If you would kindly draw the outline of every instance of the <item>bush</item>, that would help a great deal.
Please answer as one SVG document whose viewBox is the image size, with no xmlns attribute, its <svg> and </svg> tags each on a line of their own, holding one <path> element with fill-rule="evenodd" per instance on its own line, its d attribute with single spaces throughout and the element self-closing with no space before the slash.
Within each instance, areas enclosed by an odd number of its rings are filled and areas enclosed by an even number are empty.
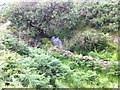
<svg viewBox="0 0 120 90">
<path fill-rule="evenodd" d="M 15 37 L 11 35 L 8 34 L 7 36 L 4 36 L 2 43 L 4 44 L 6 48 L 11 50 L 14 51 L 15 51 L 21 55 L 29 55 L 30 53 L 29 49 L 27 45 L 23 43 L 20 42 L 22 41 L 20 41 Z"/>
<path fill-rule="evenodd" d="M 14 86 L 18 84 L 22 86 L 22 87 L 26 87 L 37 88 L 42 87 L 46 88 L 51 87 L 57 87 L 56 80 L 58 80 L 64 77 L 70 73 L 68 72 L 72 71 L 67 69 L 69 68 L 65 68 L 63 64 L 62 64 L 60 60 L 48 55 L 42 54 L 38 55 L 36 52 L 35 54 L 37 54 L 34 58 L 28 57 L 23 57 L 19 56 L 16 54 L 12 54 L 12 55 L 10 54 L 8 58 L 4 58 L 6 59 L 6 61 L 2 67 L 2 69 L 0 71 L 2 75 L 1 77 L 0 75 L 0 80 L 4 80 L 5 82 L 2 82 L 5 84 L 6 81 L 8 83 L 10 84 L 7 86 L 10 86 L 12 82 L 13 86 Z"/>
<path fill-rule="evenodd" d="M 77 51 L 78 52 L 82 51 L 82 50 L 86 52 L 89 51 L 94 51 L 95 50 L 100 51 L 105 49 L 105 47 L 106 49 L 108 45 L 107 44 L 108 34 L 101 33 L 101 32 L 94 31 L 88 30 L 90 31 L 85 31 L 81 33 L 80 31 L 79 33 L 77 32 L 76 36 L 75 36 L 70 40 L 69 40 L 68 44 L 70 45 L 66 47 L 70 48 L 68 49 L 72 51 Z"/>
<path fill-rule="evenodd" d="M 68 30 L 68 32 L 70 32 L 72 27 L 76 25 L 76 21 L 78 17 L 77 18 L 77 13 L 72 2 L 51 2 L 42 4 L 37 2 L 21 2 L 17 4 L 6 14 L 6 18 L 10 20 L 13 24 L 15 28 L 17 28 L 18 32 L 20 30 L 26 32 L 26 35 L 34 37 L 37 35 L 40 35 L 42 37 L 50 36 L 56 34 L 54 35 L 59 35 L 60 33 L 66 31 L 64 30 Z"/>
<path fill-rule="evenodd" d="M 14 6 L 14 4 L 8 4 L 10 5 L 5 5 L 0 11 L 0 23 L 5 23 L 7 21 L 5 17 L 6 14 L 8 14 L 7 11 L 8 13 L 10 9 L 11 10 Z"/>
<path fill-rule="evenodd" d="M 108 2 L 110 3 L 106 2 L 96 2 L 92 3 L 94 2 L 89 3 L 88 1 L 88 3 L 84 3 L 81 8 L 80 11 L 80 15 L 83 16 L 84 16 L 85 22 L 87 24 L 94 28 L 98 29 L 104 32 L 117 32 L 118 30 L 118 17 L 119 19 L 118 10 L 118 2 L 116 1 L 114 2 Z"/>
</svg>

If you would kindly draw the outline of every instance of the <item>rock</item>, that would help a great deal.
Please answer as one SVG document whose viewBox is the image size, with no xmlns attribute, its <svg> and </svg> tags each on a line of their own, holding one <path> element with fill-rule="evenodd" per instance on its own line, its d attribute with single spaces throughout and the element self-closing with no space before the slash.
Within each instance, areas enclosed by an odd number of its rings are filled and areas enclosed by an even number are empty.
<svg viewBox="0 0 120 90">
<path fill-rule="evenodd" d="M 118 44 L 119 42 L 120 44 L 120 37 L 117 37 L 113 39 L 113 42 Z"/>
<path fill-rule="evenodd" d="M 59 37 L 52 36 L 51 41 L 54 45 L 56 48 L 62 48 L 63 46 L 62 42 Z"/>
<path fill-rule="evenodd" d="M 91 57 L 87 56 L 84 56 L 80 58 L 83 60 L 95 60 Z"/>
<path fill-rule="evenodd" d="M 63 54 L 62 55 L 67 57 L 71 57 L 69 56 L 73 55 L 73 53 L 69 51 L 63 50 L 62 52 Z"/>
</svg>

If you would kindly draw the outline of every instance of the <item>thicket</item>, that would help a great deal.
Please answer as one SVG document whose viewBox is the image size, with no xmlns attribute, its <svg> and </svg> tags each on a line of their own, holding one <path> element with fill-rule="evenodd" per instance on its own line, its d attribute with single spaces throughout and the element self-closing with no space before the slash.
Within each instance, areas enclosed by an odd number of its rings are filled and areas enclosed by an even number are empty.
<svg viewBox="0 0 120 90">
<path fill-rule="evenodd" d="M 108 44 L 109 35 L 102 32 L 96 31 L 101 29 L 105 24 L 107 28 L 109 23 L 115 22 L 115 25 L 117 25 L 116 19 L 115 21 L 112 16 L 116 17 L 117 13 L 116 8 L 118 7 L 116 3 L 89 3 L 85 3 L 79 10 L 79 4 L 77 8 L 73 2 L 59 2 L 47 3 L 43 4 L 35 2 L 29 3 L 18 3 L 6 8 L 8 11 L 4 13 L 2 12 L 4 19 L 12 21 L 12 29 L 4 30 L 6 34 L 2 34 L 2 29 L 0 32 L 1 37 L 0 38 L 0 64 L 2 60 L 4 62 L 0 66 L 0 87 L 21 87 L 38 88 L 42 87 L 43 88 L 82 88 L 80 87 L 87 88 L 95 87 L 98 88 L 114 88 L 118 87 L 118 81 L 117 81 L 119 74 L 119 69 L 117 59 L 117 51 L 116 53 L 117 47 L 112 43 Z M 54 35 L 58 35 L 62 40 L 67 39 L 64 42 L 64 46 L 66 43 L 66 48 L 74 52 L 72 57 L 66 57 L 62 55 L 55 51 L 48 52 L 53 45 L 51 43 L 48 38 Z M 28 46 L 25 42 L 19 40 L 23 40 L 16 36 L 20 33 L 24 36 L 31 37 L 46 37 L 37 42 L 41 42 L 41 47 L 36 48 Z M 98 64 L 91 61 L 87 59 L 84 60 L 80 58 L 85 55 L 95 58 L 98 63 L 102 60 L 111 64 L 108 68 L 104 69 Z M 90 29 L 84 31 L 85 24 L 87 26 L 89 25 L 97 29 L 96 30 Z M 110 10 L 114 11 L 114 14 L 110 14 L 111 19 L 108 20 L 107 17 L 108 13 L 111 12 Z M 114 31 L 114 29 L 109 29 L 111 30 L 107 29 L 101 30 L 106 32 Z M 100 24 L 98 23 L 104 15 L 105 14 L 104 21 L 101 21 Z M 74 50 L 80 53 L 79 54 L 75 54 Z M 88 9 L 93 13 L 88 13 Z M 86 14 L 81 14 L 81 12 L 86 12 Z M 79 30 L 80 27 L 83 27 L 82 30 Z M 113 22 L 108 21 L 113 19 Z M 117 29 L 115 26 L 115 31 L 117 31 Z M 10 31 L 9 35 L 7 31 Z"/>
<path fill-rule="evenodd" d="M 96 29 L 100 30 L 104 32 L 118 32 L 118 25 L 119 25 L 118 23 L 120 18 L 119 15 L 119 9 L 118 11 L 119 5 L 117 1 L 115 2 L 96 2 L 92 3 L 94 2 L 90 3 L 90 2 L 83 3 L 82 7 L 80 9 L 80 14 L 83 18 L 84 17 L 85 24 L 86 24 Z"/>
<path fill-rule="evenodd" d="M 43 88 L 59 88 L 64 87 L 62 88 L 69 87 L 73 88 L 88 87 L 95 87 L 99 88 L 112 87 L 117 87 L 117 83 L 112 83 L 117 81 L 114 80 L 116 79 L 109 79 L 107 78 L 113 76 L 117 78 L 118 74 L 117 62 L 110 62 L 112 63 L 110 67 L 108 69 L 104 70 L 103 70 L 99 64 L 94 64 L 93 62 L 89 61 L 81 60 L 82 54 L 77 56 L 78 57 L 72 56 L 74 57 L 67 58 L 61 55 L 56 52 L 52 52 L 49 54 L 45 49 L 29 47 L 30 46 L 27 46 L 25 47 L 29 49 L 28 55 L 22 54 L 16 51 L 12 51 L 14 50 L 8 47 L 14 46 L 14 42 L 8 43 L 6 46 L 7 41 L 6 38 L 7 37 L 3 38 L 4 41 L 3 45 L 5 45 L 6 49 L 1 50 L 0 55 L 0 59 L 6 61 L 1 64 L 0 71 L 1 74 L 0 75 L 1 87 L 21 87 L 38 88 L 42 87 Z M 102 77 L 100 73 L 105 73 L 107 77 Z M 25 45 L 24 43 L 21 42 L 21 46 L 22 48 L 22 44 Z M 12 37 L 8 39 L 12 39 L 11 40 L 13 39 L 11 38 L 16 39 Z M 91 55 L 93 55 L 92 52 Z M 23 50 L 24 51 L 27 49 Z"/>
<path fill-rule="evenodd" d="M 60 37 L 64 43 L 65 44 L 69 44 L 65 48 L 70 49 L 68 50 L 75 51 L 81 49 L 85 51 L 91 51 L 95 50 L 99 51 L 104 49 L 108 46 L 106 42 L 107 40 L 106 34 L 99 32 L 99 30 L 105 32 L 105 33 L 110 32 L 117 32 L 118 30 L 118 21 L 119 17 L 118 12 L 118 3 L 116 2 L 108 2 L 110 3 L 104 2 L 86 2 L 81 5 L 73 3 L 74 2 L 52 2 L 44 3 L 32 2 L 28 2 L 26 3 L 23 2 L 19 3 L 15 4 L 17 5 L 13 5 L 8 8 L 7 13 L 4 14 L 6 19 L 8 19 L 12 22 L 13 28 L 17 28 L 15 32 L 22 33 L 22 36 L 32 37 L 37 38 L 37 39 L 42 37 L 49 38 L 54 35 L 56 35 Z M 90 26 L 98 31 L 94 32 L 91 30 L 88 31 L 90 32 L 83 32 L 83 34 L 79 33 L 79 35 L 76 35 L 75 30 L 80 29 L 82 29 L 78 31 L 84 31 L 86 26 L 84 25 Z M 72 42 L 68 42 L 71 38 L 73 39 Z M 77 36 L 74 38 L 72 37 Z M 65 38 L 65 42 L 64 40 Z"/>
<path fill-rule="evenodd" d="M 2 44 L 4 44 L 6 48 L 12 50 L 10 51 L 14 51 L 20 54 L 21 55 L 29 55 L 30 53 L 29 48 L 27 46 L 29 45 L 24 44 L 18 40 L 18 39 L 13 36 L 9 34 L 5 36 L 4 37 L 4 41 L 3 39 Z"/>
<path fill-rule="evenodd" d="M 73 51 L 77 51 L 79 53 L 85 54 L 85 52 L 94 51 L 99 51 L 97 52 L 104 50 L 108 47 L 110 47 L 107 42 L 108 40 L 109 35 L 107 34 L 105 34 L 101 32 L 99 32 L 95 30 L 88 30 L 90 31 L 77 32 L 75 36 L 71 37 L 73 38 L 68 41 L 69 40 L 64 41 L 67 43 L 64 43 L 68 45 L 65 46 L 69 49 L 68 50 L 75 52 Z M 71 44 L 68 44 L 69 42 Z"/>
<path fill-rule="evenodd" d="M 57 35 L 61 37 L 66 35 L 60 35 L 61 33 L 63 34 L 67 32 L 67 33 L 71 32 L 71 30 L 76 24 L 76 22 L 78 18 L 77 13 L 74 7 L 75 7 L 73 2 L 50 2 L 42 4 L 37 2 L 21 2 L 17 4 L 13 6 L 13 8 L 8 11 L 6 15 L 6 18 L 10 20 L 15 28 L 17 28 L 15 29 L 22 32 L 26 32 L 24 33 L 29 36 L 34 37 L 37 35 L 39 35 L 41 37 L 48 37 L 53 35 Z"/>
<path fill-rule="evenodd" d="M 2 12 L 1 17 L 4 16 L 10 20 L 18 30 L 23 30 L 29 34 L 34 36 L 36 34 L 46 34 L 50 35 L 50 36 L 55 34 L 60 36 L 62 37 L 65 32 L 73 32 L 71 31 L 75 29 L 76 25 L 79 25 L 80 22 L 83 22 L 86 26 L 86 24 L 96 29 L 106 32 L 117 32 L 118 30 L 119 15 L 119 11 L 118 9 L 119 5 L 117 1 L 115 2 L 86 2 L 81 5 L 78 5 L 72 2 L 51 2 L 42 4 L 37 2 L 31 2 L 23 3 L 25 2 L 17 3 L 15 6 L 14 4 L 7 6 L 4 10 L 0 11 Z M 63 33 L 60 35 L 58 34 Z"/>
</svg>

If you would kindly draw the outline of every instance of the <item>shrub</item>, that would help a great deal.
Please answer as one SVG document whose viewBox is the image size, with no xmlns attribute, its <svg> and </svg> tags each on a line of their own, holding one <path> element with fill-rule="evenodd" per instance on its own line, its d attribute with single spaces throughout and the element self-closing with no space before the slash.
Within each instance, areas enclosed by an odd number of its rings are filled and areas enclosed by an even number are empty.
<svg viewBox="0 0 120 90">
<path fill-rule="evenodd" d="M 2 83 L 8 82 L 10 86 L 12 82 L 14 86 L 15 85 L 18 83 L 24 87 L 30 87 L 37 88 L 42 87 L 46 88 L 51 87 L 57 87 L 56 80 L 58 80 L 64 77 L 70 73 L 68 72 L 72 71 L 67 69 L 69 68 L 64 67 L 64 66 L 61 62 L 60 60 L 48 55 L 42 54 L 38 55 L 36 52 L 35 54 L 37 54 L 34 58 L 28 57 L 23 57 L 19 56 L 18 58 L 17 54 L 13 54 L 14 56 L 12 57 L 11 53 L 7 59 L 6 57 L 6 61 L 5 63 L 2 67 L 2 71 L 1 69 L 0 71 L 2 75 L 1 77 L 0 75 L 0 80 L 4 80 L 5 82 Z M 2 79 L 1 78 L 2 76 Z"/>
<path fill-rule="evenodd" d="M 62 86 L 64 89 L 67 85 L 67 87 L 79 88 L 84 87 L 104 87 L 117 87 L 118 84 L 115 82 L 117 81 L 111 80 L 112 77 L 114 79 L 112 75 L 116 76 L 118 75 L 117 71 L 118 69 L 116 63 L 115 63 L 107 70 L 109 71 L 105 70 L 106 73 L 102 72 L 102 68 L 98 65 L 97 65 L 90 61 L 83 60 L 79 59 L 83 56 L 81 55 L 77 55 L 70 58 L 66 58 L 57 53 L 53 53 L 53 52 L 49 55 L 46 50 L 45 50 L 38 48 L 34 48 L 30 47 L 30 52 L 31 52 L 29 56 L 21 56 L 15 52 L 11 52 L 10 50 L 2 50 L 0 53 L 0 59 L 5 61 L 5 62 L 1 64 L 0 73 L 0 78 L 1 84 L 0 86 L 3 87 L 6 85 L 7 85 L 7 87 L 13 86 L 11 87 L 22 87 L 37 88 L 41 87 L 42 88 L 49 88 L 58 87 L 58 88 Z M 110 79 L 107 77 L 105 77 L 107 75 L 111 75 Z M 100 76 L 101 72 L 105 76 Z M 103 78 L 101 79 L 105 82 L 102 82 L 100 78 Z M 106 78 L 107 78 L 107 82 L 106 83 Z M 115 86 L 112 85 L 116 84 Z"/>
<path fill-rule="evenodd" d="M 0 23 L 3 23 L 7 21 L 5 17 L 6 14 L 8 14 L 7 11 L 8 13 L 10 9 L 11 10 L 14 6 L 14 4 L 8 4 L 10 5 L 5 5 L 0 11 L 1 15 L 0 13 Z"/>
<path fill-rule="evenodd" d="M 11 35 L 8 34 L 7 36 L 4 36 L 2 43 L 4 44 L 6 48 L 11 50 L 14 51 L 15 51 L 21 55 L 29 55 L 30 53 L 28 46 L 20 41 L 15 37 Z"/>
<path fill-rule="evenodd" d="M 6 18 L 10 20 L 13 24 L 15 28 L 17 28 L 18 32 L 20 30 L 26 32 L 26 35 L 30 36 L 35 37 L 35 35 L 40 35 L 42 37 L 49 35 L 50 36 L 55 34 L 58 35 L 62 32 L 66 31 L 64 30 L 69 30 L 70 33 L 72 27 L 76 25 L 76 21 L 78 17 L 77 16 L 77 12 L 75 11 L 74 4 L 71 2 L 51 2 L 42 4 L 37 2 L 21 2 L 17 4 L 6 14 Z"/>
<path fill-rule="evenodd" d="M 89 3 L 91 2 L 85 3 L 83 4 L 80 10 L 80 15 L 83 16 L 84 16 L 84 19 L 86 20 L 84 20 L 86 24 L 90 25 L 91 27 L 95 28 L 104 32 L 117 32 L 118 30 L 118 17 L 119 19 L 118 10 L 118 2 L 116 1 L 114 2 L 108 2 L 110 3 L 106 2 L 93 2 Z"/>
<path fill-rule="evenodd" d="M 92 30 L 94 31 L 88 30 L 90 31 L 85 31 L 81 33 L 80 31 L 79 33 L 77 32 L 76 36 L 75 36 L 70 40 L 68 41 L 68 45 L 70 46 L 66 46 L 70 49 L 69 50 L 73 51 L 77 51 L 78 52 L 82 51 L 82 50 L 86 52 L 89 51 L 94 51 L 95 50 L 100 51 L 105 49 L 108 45 L 107 44 L 108 34 L 106 34 L 99 32 Z"/>
</svg>

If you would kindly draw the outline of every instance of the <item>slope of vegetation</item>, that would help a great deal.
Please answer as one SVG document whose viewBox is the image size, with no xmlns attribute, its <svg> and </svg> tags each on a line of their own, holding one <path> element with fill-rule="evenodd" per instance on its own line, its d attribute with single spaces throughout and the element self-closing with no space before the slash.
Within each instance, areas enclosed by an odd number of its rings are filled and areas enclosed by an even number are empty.
<svg viewBox="0 0 120 90">
<path fill-rule="evenodd" d="M 1 19 L 5 21 L 11 21 L 12 24 L 6 28 L 0 28 L 0 85 L 1 89 L 4 88 L 22 88 L 20 87 L 29 88 L 118 88 L 119 73 L 118 58 L 118 44 L 113 42 L 113 38 L 111 38 L 111 33 L 117 32 L 117 23 L 116 18 L 120 18 L 116 15 L 118 6 L 116 2 L 102 3 L 94 3 L 94 6 L 90 3 L 84 4 L 84 6 L 71 2 L 58 2 L 41 4 L 36 2 L 37 3 L 30 2 L 32 3 L 18 3 L 10 5 L 1 11 Z M 62 50 L 58 48 L 55 48 L 50 39 L 54 35 L 59 36 L 63 42 L 63 46 Z M 107 20 L 106 15 L 112 10 L 109 20 Z M 109 24 L 113 24 L 116 26 L 113 28 L 109 27 Z M 104 20 L 103 22 L 101 18 L 105 16 Z M 89 8 L 91 12 L 87 12 Z M 104 25 L 105 25 L 105 29 L 103 30 Z M 98 23 L 99 20 L 102 23 Z M 93 14 L 92 12 L 97 12 Z M 114 7 L 113 9 L 110 7 Z"/>
</svg>

